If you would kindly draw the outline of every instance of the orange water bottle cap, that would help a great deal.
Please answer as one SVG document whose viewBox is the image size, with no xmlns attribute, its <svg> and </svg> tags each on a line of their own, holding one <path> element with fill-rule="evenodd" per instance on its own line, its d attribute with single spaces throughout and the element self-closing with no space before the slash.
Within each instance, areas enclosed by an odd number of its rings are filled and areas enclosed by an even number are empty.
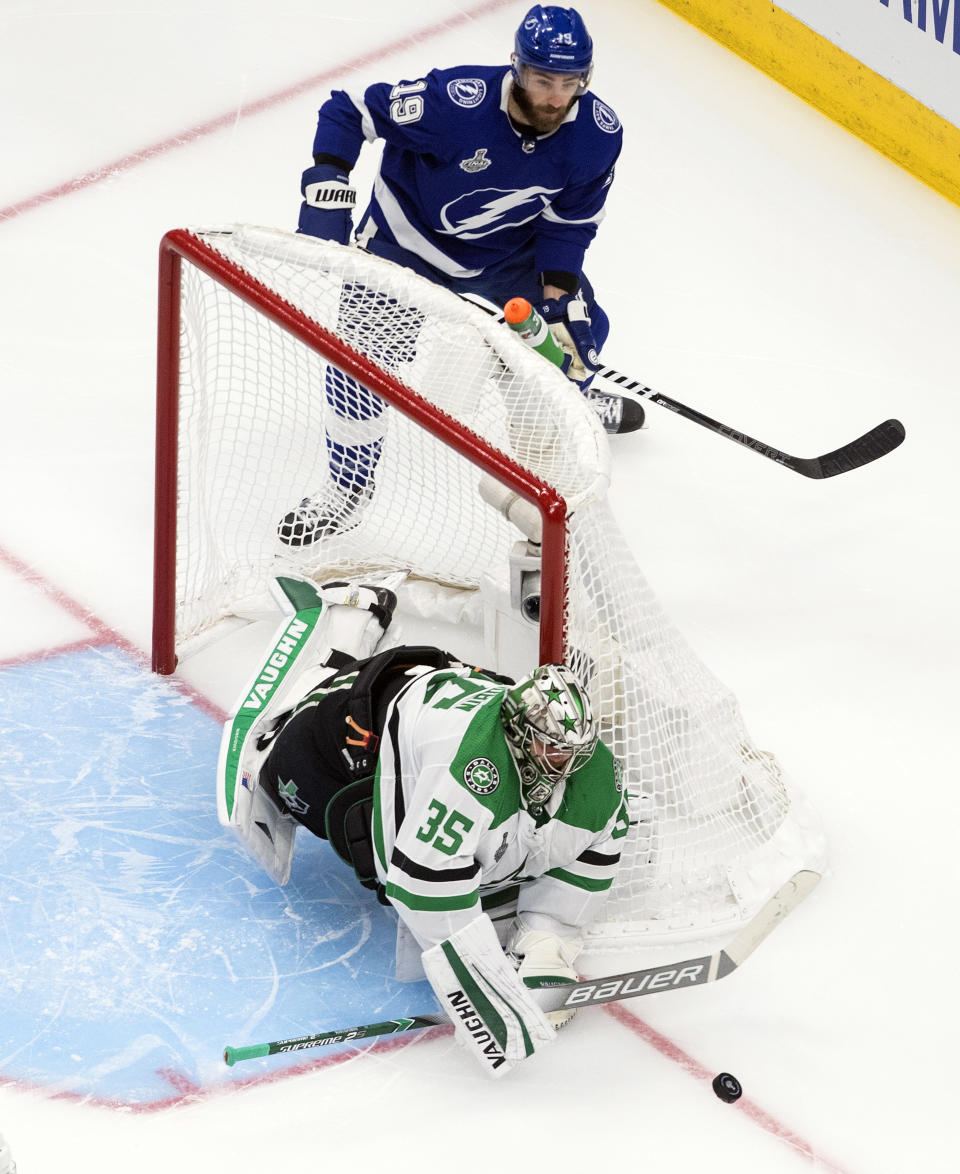
<svg viewBox="0 0 960 1174">
<path fill-rule="evenodd" d="M 519 325 L 526 321 L 530 316 L 532 312 L 532 306 L 528 300 L 520 297 L 516 297 L 507 302 L 504 308 L 504 316 L 507 323 L 511 325 Z"/>
</svg>

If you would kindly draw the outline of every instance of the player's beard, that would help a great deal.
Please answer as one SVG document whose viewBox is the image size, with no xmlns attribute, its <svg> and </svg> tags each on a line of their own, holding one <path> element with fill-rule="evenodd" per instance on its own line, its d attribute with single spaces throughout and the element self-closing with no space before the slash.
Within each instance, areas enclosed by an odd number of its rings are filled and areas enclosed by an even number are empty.
<svg viewBox="0 0 960 1174">
<path fill-rule="evenodd" d="M 511 97 L 522 115 L 525 122 L 540 134 L 547 134 L 557 129 L 561 124 L 578 99 L 573 96 L 566 106 L 556 110 L 552 107 L 535 105 L 526 91 L 515 82 L 512 82 Z"/>
</svg>

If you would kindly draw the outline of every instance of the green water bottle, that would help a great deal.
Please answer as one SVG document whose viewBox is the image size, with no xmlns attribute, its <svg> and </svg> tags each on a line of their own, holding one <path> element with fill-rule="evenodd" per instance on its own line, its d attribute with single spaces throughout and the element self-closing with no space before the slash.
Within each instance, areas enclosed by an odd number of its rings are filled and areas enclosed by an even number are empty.
<svg viewBox="0 0 960 1174">
<path fill-rule="evenodd" d="M 559 367 L 563 365 L 565 358 L 565 353 L 550 331 L 547 325 L 536 312 L 528 300 L 520 297 L 509 300 L 504 309 L 504 318 L 511 329 L 518 333 L 525 343 Z"/>
</svg>

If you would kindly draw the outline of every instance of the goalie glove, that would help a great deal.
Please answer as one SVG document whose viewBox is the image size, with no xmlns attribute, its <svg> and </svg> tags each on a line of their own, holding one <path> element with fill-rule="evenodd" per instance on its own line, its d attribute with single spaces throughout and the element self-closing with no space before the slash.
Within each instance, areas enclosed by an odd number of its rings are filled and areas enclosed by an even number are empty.
<svg viewBox="0 0 960 1174">
<path fill-rule="evenodd" d="M 540 315 L 548 325 L 554 337 L 570 360 L 562 369 L 568 378 L 578 383 L 581 389 L 586 389 L 599 367 L 597 346 L 591 327 L 591 321 L 582 295 L 578 293 L 545 300 L 539 308 Z"/>
<path fill-rule="evenodd" d="M 332 164 L 324 163 L 307 169 L 302 175 L 301 190 L 304 198 L 301 208 L 298 225 L 298 232 L 343 244 L 348 244 L 353 228 L 352 213 L 356 203 L 356 190 L 350 186 L 348 174 L 344 169 Z"/>
<path fill-rule="evenodd" d="M 454 1023 L 456 1037 L 492 1077 L 502 1077 L 523 1060 L 554 1040 L 555 1032 L 541 1009 L 534 1001 L 501 949 L 495 929 L 488 915 L 481 914 L 445 941 L 423 952 L 422 959 L 424 970 L 444 1011 Z"/>
<path fill-rule="evenodd" d="M 578 937 L 561 937 L 550 931 L 532 928 L 519 917 L 514 921 L 506 946 L 507 955 L 518 965 L 518 976 L 531 990 L 578 982 L 579 976 L 572 966 L 582 948 L 582 939 Z M 575 1009 L 548 1012 L 546 1017 L 557 1031 L 572 1019 Z"/>
</svg>

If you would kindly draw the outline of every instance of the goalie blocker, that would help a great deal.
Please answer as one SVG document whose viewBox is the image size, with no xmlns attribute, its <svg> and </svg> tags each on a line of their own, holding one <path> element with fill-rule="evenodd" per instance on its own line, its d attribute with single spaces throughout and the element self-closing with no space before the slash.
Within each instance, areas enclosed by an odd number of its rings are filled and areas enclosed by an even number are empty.
<svg viewBox="0 0 960 1174">
<path fill-rule="evenodd" d="M 497 934 L 489 917 L 481 914 L 449 938 L 422 953 L 424 970 L 444 1012 L 453 1022 L 457 1039 L 481 1064 L 489 1075 L 495 1078 L 505 1075 L 519 1063 L 556 1039 L 555 1030 L 503 953 Z"/>
</svg>

